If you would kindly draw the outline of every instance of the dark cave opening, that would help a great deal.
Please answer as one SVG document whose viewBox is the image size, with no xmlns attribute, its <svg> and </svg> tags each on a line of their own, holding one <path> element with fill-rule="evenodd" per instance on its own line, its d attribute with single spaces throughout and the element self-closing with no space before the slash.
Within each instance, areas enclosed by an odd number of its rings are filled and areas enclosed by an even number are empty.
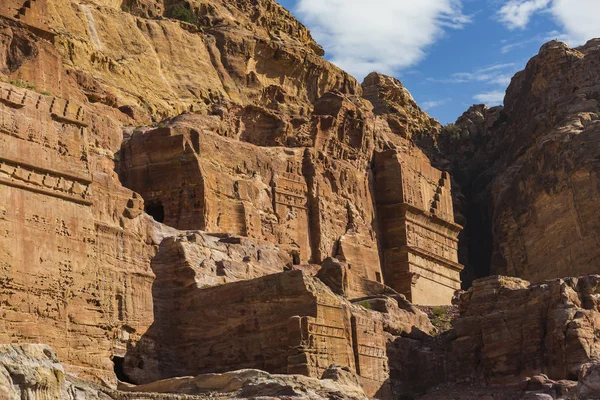
<svg viewBox="0 0 600 400">
<path fill-rule="evenodd" d="M 164 207 L 160 201 L 149 201 L 145 206 L 145 211 L 148 215 L 152 216 L 155 221 L 162 223 L 164 222 L 165 214 Z"/>
<path fill-rule="evenodd" d="M 291 253 L 293 265 L 299 265 L 301 264 L 301 260 L 300 255 L 297 251 L 294 251 Z"/>
<path fill-rule="evenodd" d="M 134 384 L 135 383 L 131 381 L 127 375 L 124 370 L 124 357 L 117 356 L 113 356 L 112 359 L 114 366 L 113 370 L 118 380 L 122 382 Z"/>
</svg>

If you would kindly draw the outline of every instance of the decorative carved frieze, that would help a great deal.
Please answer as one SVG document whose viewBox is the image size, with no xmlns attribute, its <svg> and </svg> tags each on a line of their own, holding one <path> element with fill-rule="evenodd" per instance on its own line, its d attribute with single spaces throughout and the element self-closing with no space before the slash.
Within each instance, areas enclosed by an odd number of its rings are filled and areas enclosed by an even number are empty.
<svg viewBox="0 0 600 400">
<path fill-rule="evenodd" d="M 0 158 L 0 184 L 3 184 L 46 195 L 85 205 L 92 205 L 91 181 L 83 177 L 77 177 L 38 168 L 33 166 L 21 164 Z"/>
</svg>

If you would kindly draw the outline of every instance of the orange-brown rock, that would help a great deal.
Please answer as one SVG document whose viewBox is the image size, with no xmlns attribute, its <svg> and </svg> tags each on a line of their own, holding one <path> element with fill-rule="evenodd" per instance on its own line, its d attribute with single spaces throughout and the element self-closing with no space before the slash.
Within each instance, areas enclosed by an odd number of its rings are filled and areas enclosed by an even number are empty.
<svg viewBox="0 0 600 400">
<path fill-rule="evenodd" d="M 285 109 L 295 114 L 306 114 L 312 110 L 311 102 L 333 88 L 360 95 L 360 85 L 347 74 L 321 58 L 323 51 L 312 39 L 308 30 L 274 1 L 250 2 L 218 2 L 194 1 L 177 3 L 158 1 L 154 2 L 97 0 L 92 2 L 58 0 L 8 1 L 3 3 L 0 14 L 21 21 L 39 33 L 39 27 L 49 34 L 61 54 L 68 73 L 77 75 L 88 84 L 81 87 L 92 101 L 107 101 L 121 109 L 137 110 L 134 115 L 140 121 L 177 115 L 185 111 L 207 111 L 211 105 L 227 99 L 243 104 L 262 103 Z M 45 78 L 22 73 L 12 76 L 41 87 Z M 288 102 L 272 103 L 273 90 Z"/>
<path fill-rule="evenodd" d="M 299 127 L 286 116 L 255 107 L 219 109 L 211 116 L 183 115 L 165 127 L 147 131 L 136 131 L 125 144 L 120 156 L 121 177 L 124 183 L 145 197 L 147 212 L 158 211 L 157 220 L 179 229 L 196 229 L 247 236 L 279 245 L 288 252 L 295 264 L 320 263 L 329 256 L 337 257 L 349 264 L 354 276 L 367 280 L 383 282 L 377 245 L 377 224 L 371 191 L 370 175 L 364 173 L 374 148 L 372 114 L 361 108 L 360 100 L 345 97 L 337 92 L 325 96 L 316 103 L 315 115 L 308 121 L 299 121 Z M 369 294 L 363 291 L 355 297 Z"/>
<path fill-rule="evenodd" d="M 152 284 L 155 278 L 151 263 L 162 243 L 162 257 L 178 265 L 194 263 L 204 284 L 209 285 L 250 278 L 281 271 L 290 260 L 288 255 L 267 244 L 254 244 L 242 238 L 214 237 L 201 234 L 185 235 L 155 223 L 143 213 L 143 200 L 136 194 L 121 186 L 114 171 L 113 152 L 117 150 L 121 133 L 119 120 L 105 107 L 96 107 L 45 95 L 0 82 L 0 138 L 2 151 L 0 159 L 0 221 L 1 297 L 0 339 L 4 342 L 44 342 L 52 345 L 64 361 L 67 371 L 86 377 L 95 377 L 109 382 L 114 381 L 112 358 L 122 356 L 130 342 L 135 343 L 153 322 Z"/>
<path fill-rule="evenodd" d="M 464 115 L 447 135 L 452 136 L 442 150 L 454 164 L 452 172 L 458 178 L 467 198 L 466 210 L 469 263 L 483 275 L 489 272 L 515 276 L 535 282 L 554 278 L 583 275 L 597 272 L 599 217 L 594 211 L 598 192 L 598 136 L 599 132 L 598 73 L 597 65 L 600 59 L 600 41 L 596 39 L 579 48 L 569 48 L 566 44 L 554 41 L 544 45 L 523 71 L 515 75 L 507 91 L 504 108 L 473 109 Z"/>
<path fill-rule="evenodd" d="M 462 228 L 454 222 L 449 173 L 434 169 L 426 160 L 410 157 L 391 150 L 376 154 L 374 161 L 376 195 L 382 240 L 383 266 L 386 283 L 415 303 L 425 305 L 435 305 L 448 304 L 455 291 L 460 289 L 460 274 L 462 267 L 458 262 L 458 242 L 457 237 Z"/>
<path fill-rule="evenodd" d="M 66 373 L 112 386 L 119 379 L 146 382 L 165 377 L 256 368 L 275 373 L 299 373 L 316 379 L 340 374 L 329 367 L 336 363 L 356 378 L 367 395 L 390 398 L 387 340 L 396 335 L 421 336 L 434 330 L 427 317 L 393 289 L 400 290 L 410 299 L 434 304 L 451 302 L 445 272 L 455 286 L 455 233 L 446 174 L 434 168 L 410 139 L 410 132 L 427 132 L 434 125 L 403 90 L 391 119 L 372 111 L 384 89 L 373 92 L 364 100 L 358 82 L 326 61 L 306 29 L 273 1 L 157 2 L 140 0 L 125 1 L 8 0 L 0 6 L 0 342 L 47 343 L 55 349 Z M 419 260 L 389 257 L 381 244 L 411 238 L 401 222 L 387 231 L 380 228 L 387 204 L 377 197 L 391 187 L 400 194 L 418 188 L 422 202 L 400 196 L 392 199 L 395 206 L 412 208 L 424 228 L 415 237 Z M 417 297 L 426 286 L 385 285 L 387 277 L 414 267 L 439 273 L 427 277 L 439 295 Z M 401 183 L 381 178 L 388 167 L 407 176 Z M 97 397 L 134 398 L 105 389 Z M 398 155 L 384 166 L 373 161 L 392 153 Z M 253 381 L 262 389 L 270 379 Z"/>
<path fill-rule="evenodd" d="M 149 260 L 153 250 L 147 243 L 152 241 L 150 233 L 143 228 L 144 216 L 132 220 L 123 216 L 127 209 L 131 216 L 141 213 L 141 201 L 130 191 L 118 185 L 107 159 L 108 148 L 102 149 L 92 145 L 103 140 L 95 131 L 100 129 L 108 139 L 119 134 L 119 124 L 111 118 L 99 118 L 86 106 L 0 83 L 0 123 L 2 152 L 0 163 L 0 205 L 2 209 L 0 245 L 2 268 L 0 336 L 3 342 L 33 341 L 52 344 L 60 356 L 70 361 L 69 370 L 110 379 L 111 354 L 125 336 L 145 326 L 152 317 L 152 297 L 133 294 L 150 290 L 153 276 L 149 267 Z M 90 352 L 90 346 L 97 348 L 96 352 Z"/>
<path fill-rule="evenodd" d="M 554 380 L 575 379 L 582 365 L 600 358 L 600 349 L 597 344 L 600 316 L 596 292 L 600 282 L 598 275 L 549 281 L 535 286 L 515 278 L 490 278 L 475 282 L 473 287 L 464 297 L 462 317 L 455 325 L 460 346 L 479 349 L 480 358 L 479 369 L 491 381 L 501 382 L 520 376 L 532 376 L 538 373 L 544 373 Z M 521 332 L 522 340 L 516 332 Z"/>
<path fill-rule="evenodd" d="M 407 89 L 395 78 L 376 73 L 371 73 L 364 80 L 362 84 L 363 92 L 363 97 L 371 102 L 374 107 L 374 113 L 381 116 L 386 119 L 390 127 L 394 133 L 406 138 L 413 138 L 419 141 L 423 136 L 433 138 L 440 132 L 441 126 L 438 121 L 432 118 L 420 108 Z"/>
<path fill-rule="evenodd" d="M 518 385 L 524 378 L 545 374 L 553 383 L 547 389 L 558 388 L 555 383 L 562 380 L 577 380 L 580 371 L 585 371 L 586 364 L 600 361 L 599 331 L 600 317 L 599 299 L 597 293 L 600 282 L 599 275 L 576 278 L 559 279 L 535 284 L 516 278 L 504 277 L 492 277 L 476 280 L 471 289 L 460 296 L 459 303 L 461 316 L 452 322 L 454 329 L 437 338 L 395 338 L 387 348 L 395 393 L 419 393 L 440 383 L 459 382 L 479 382 L 490 385 Z M 564 383 L 565 390 L 571 390 L 573 385 Z M 535 391 L 532 384 L 528 391 Z"/>
<path fill-rule="evenodd" d="M 125 374 L 137 382 L 146 383 L 161 379 L 179 376 L 196 375 L 208 372 L 223 372 L 241 368 L 254 368 L 277 374 L 288 373 L 320 378 L 330 365 L 334 364 L 349 368 L 360 376 L 362 386 L 368 395 L 383 398 L 389 398 L 389 380 L 383 323 L 376 313 L 352 305 L 345 299 L 336 295 L 323 283 L 298 271 L 288 272 L 211 288 L 197 288 L 192 271 L 175 271 L 166 266 L 154 266 L 157 276 L 153 289 L 156 310 L 154 323 L 136 346 L 128 351 L 125 360 Z"/>
<path fill-rule="evenodd" d="M 118 391 L 83 381 L 65 373 L 55 353 L 47 345 L 28 344 L 24 345 L 0 345 L 0 394 L 3 400 L 20 400 L 24 398 L 35 400 L 49 399 L 80 400 L 145 400 L 224 399 L 278 398 L 282 396 L 315 400 L 339 399 L 348 400 L 364 400 L 368 398 L 364 393 L 355 374 L 347 368 L 333 366 L 325 371 L 322 379 L 293 375 L 273 375 L 257 370 L 242 370 L 219 374 L 207 374 L 194 377 L 184 377 L 160 381 L 145 385 L 120 384 Z"/>
</svg>

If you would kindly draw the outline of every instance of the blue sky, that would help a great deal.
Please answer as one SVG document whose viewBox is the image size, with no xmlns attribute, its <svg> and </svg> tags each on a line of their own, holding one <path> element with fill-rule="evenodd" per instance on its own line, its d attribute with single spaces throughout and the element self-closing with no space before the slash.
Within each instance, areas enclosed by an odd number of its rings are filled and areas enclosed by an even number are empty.
<svg viewBox="0 0 600 400">
<path fill-rule="evenodd" d="M 505 90 L 515 72 L 523 69 L 530 58 L 536 54 L 543 43 L 556 38 L 573 46 L 582 44 L 589 39 L 600 36 L 600 0 L 278 0 L 310 29 L 316 40 L 325 47 L 328 59 L 354 75 L 360 81 L 371 71 L 383 72 L 401 80 L 422 107 L 444 124 L 452 122 L 472 104 L 485 103 L 491 106 L 501 104 Z"/>
</svg>

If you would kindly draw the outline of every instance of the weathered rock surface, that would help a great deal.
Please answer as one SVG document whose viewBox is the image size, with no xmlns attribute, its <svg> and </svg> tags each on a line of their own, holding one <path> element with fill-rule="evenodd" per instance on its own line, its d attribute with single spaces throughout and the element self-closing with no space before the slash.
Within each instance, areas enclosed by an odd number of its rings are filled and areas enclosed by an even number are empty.
<svg viewBox="0 0 600 400">
<path fill-rule="evenodd" d="M 317 378 L 334 362 L 358 373 L 367 394 L 387 396 L 389 384 L 385 345 L 387 336 L 433 330 L 426 317 L 386 285 L 380 252 L 379 207 L 371 164 L 376 154 L 394 149 L 403 158 L 396 161 L 430 169 L 426 156 L 396 130 L 425 132 L 432 123 L 403 90 L 401 97 L 378 90 L 368 96 L 397 102 L 394 114 L 410 107 L 409 118 L 392 122 L 372 112 L 372 104 L 361 97 L 361 85 L 325 60 L 307 30 L 274 2 L 193 2 L 177 4 L 145 1 L 68 2 L 63 0 L 8 1 L 0 6 L 0 266 L 0 341 L 7 343 L 30 342 L 47 343 L 55 349 L 68 374 L 114 386 L 117 377 L 145 382 L 164 377 L 251 368 L 287 373 L 289 368 Z M 336 257 L 348 280 L 340 298 L 313 276 L 329 257 Z M 425 200 L 416 205 L 423 220 L 435 221 L 436 186 L 415 184 Z M 419 248 L 428 257 L 455 257 L 435 250 L 443 238 L 421 235 Z M 296 360 L 288 361 L 288 330 L 293 317 L 301 317 L 292 335 Z M 287 294 L 278 283 L 283 270 L 305 284 L 293 284 Z M 229 329 L 250 335 L 245 343 L 230 339 L 230 348 L 222 347 Z M 332 304 L 319 304 L 308 287 L 321 287 Z M 407 259 L 385 262 L 387 270 L 409 270 Z M 242 345 L 246 360 L 219 357 Z M 194 349 L 208 353 L 203 366 L 193 362 Z M 217 347 L 198 347 L 212 330 Z M 273 341 L 269 330 L 283 327 L 281 342 Z M 237 299 L 240 316 L 232 319 L 230 299 Z M 249 306 L 240 292 L 266 301 Z M 364 310 L 347 299 L 357 299 L 377 311 Z M 431 301 L 449 303 L 448 293 Z M 429 169 L 435 181 L 443 172 Z M 195 18 L 192 23 L 176 20 L 186 16 Z M 164 117 L 170 117 L 155 126 L 145 126 Z M 209 304 L 221 314 L 210 315 Z M 258 316 L 242 315 L 248 308 Z M 197 317 L 207 310 L 211 318 Z"/>
<path fill-rule="evenodd" d="M 600 61 L 600 41 L 596 39 L 579 48 L 570 48 L 565 44 L 553 41 L 543 46 L 538 55 L 529 62 L 525 70 L 517 74 L 508 88 L 503 108 L 487 109 L 481 106 L 469 110 L 441 140 L 443 152 L 453 165 L 452 171 L 468 201 L 462 207 L 468 220 L 465 245 L 469 248 L 468 260 L 462 259 L 476 275 L 483 276 L 489 272 L 520 277 L 535 282 L 555 278 L 597 273 L 599 218 L 594 210 L 598 195 L 598 136 L 600 131 L 599 112 L 598 65 Z"/>
<path fill-rule="evenodd" d="M 600 339 L 599 276 L 534 283 L 552 277 L 594 272 L 599 220 L 594 210 L 597 190 L 598 75 L 599 41 L 574 50 L 552 42 L 512 81 L 504 108 L 473 107 L 451 129 L 442 127 L 419 108 L 400 81 L 373 73 L 361 84 L 320 57 L 324 54 L 300 23 L 273 1 L 27 0 L 7 0 L 0 7 L 0 342 L 48 342 L 64 362 L 64 373 L 53 353 L 37 347 L 7 347 L 0 355 L 0 394 L 12 397 L 117 399 L 240 398 L 391 398 L 420 393 L 438 384 L 517 385 L 530 376 L 522 393 L 530 398 L 585 396 L 594 391 Z M 460 283 L 459 236 L 464 221 L 471 225 L 460 258 L 467 261 L 473 277 L 490 269 L 527 279 L 493 277 L 478 281 L 458 299 L 462 315 L 451 330 L 436 338 L 429 318 L 407 300 L 430 306 L 449 304 Z M 127 392 L 88 386 L 67 374 L 114 386 L 117 378 L 144 385 L 121 384 Z M 453 200 L 451 168 L 460 187 Z M 489 237 L 491 245 L 474 250 Z"/>
<path fill-rule="evenodd" d="M 141 194 L 146 201 L 146 210 L 159 221 L 179 229 L 201 229 L 209 232 L 237 234 L 276 244 L 289 254 L 294 264 L 322 264 L 328 257 L 335 257 L 349 266 L 349 297 L 354 298 L 370 295 L 369 282 L 385 282 L 414 301 L 426 304 L 448 304 L 455 290 L 460 288 L 456 238 L 461 227 L 454 223 L 449 176 L 433 168 L 425 156 L 409 141 L 380 126 L 384 121 L 373 115 L 363 99 L 331 91 L 315 102 L 315 110 L 311 118 L 296 119 L 255 106 L 241 108 L 232 104 L 215 107 L 211 115 L 185 114 L 167 122 L 165 127 L 135 130 L 125 143 L 119 157 L 120 176 L 125 185 Z M 384 262 L 380 259 L 379 246 L 384 248 Z M 393 212 L 401 212 L 402 218 L 392 217 Z M 395 181 L 398 173 L 404 178 L 400 183 Z"/>
<path fill-rule="evenodd" d="M 574 398 L 579 400 L 584 399 L 594 400 L 600 398 L 600 363 L 596 362 L 583 365 L 579 374 L 579 382 L 575 390 L 576 395 Z"/>
<path fill-rule="evenodd" d="M 405 138 L 413 138 L 418 141 L 423 137 L 435 138 L 435 135 L 441 131 L 441 126 L 438 121 L 432 118 L 418 106 L 416 102 L 406 88 L 395 78 L 376 73 L 371 73 L 364 80 L 362 84 L 364 98 L 373 104 L 375 114 L 380 115 L 385 119 L 394 133 Z"/>
<path fill-rule="evenodd" d="M 587 364 L 600 360 L 599 332 L 600 314 L 598 291 L 600 276 L 593 276 L 556 280 L 535 284 L 516 278 L 492 277 L 475 281 L 472 288 L 460 296 L 459 305 L 462 315 L 453 322 L 454 329 L 434 338 L 398 337 L 388 344 L 388 350 L 393 388 L 396 393 L 421 392 L 442 383 L 483 383 L 489 385 L 519 385 L 524 378 L 545 375 L 547 380 L 539 384 L 544 387 L 534 388 L 534 382 L 530 380 L 528 391 L 540 391 L 558 397 L 573 393 L 573 385 L 563 380 L 576 380 Z"/>
<path fill-rule="evenodd" d="M 182 112 L 207 110 L 207 105 L 226 100 L 234 101 L 240 104 L 263 103 L 269 107 L 289 109 L 295 114 L 307 114 L 312 109 L 311 102 L 333 88 L 360 95 L 360 86 L 352 77 L 321 58 L 323 50 L 311 39 L 309 31 L 274 1 L 248 2 L 211 1 L 168 2 L 160 1 L 125 1 L 97 0 L 92 2 L 57 0 L 37 0 L 24 7 L 21 0 L 6 0 L 1 11 L 6 17 L 14 17 L 22 7 L 25 11 L 20 20 L 55 33 L 54 44 L 61 54 L 69 75 L 76 77 L 89 100 L 104 102 L 142 120 L 178 115 Z M 36 76 L 20 74 L 19 78 L 38 86 L 43 86 Z M 47 90 L 54 93 L 52 85 Z"/>
<path fill-rule="evenodd" d="M 160 393 L 198 395 L 206 394 L 210 398 L 283 398 L 297 398 L 315 400 L 339 399 L 344 400 L 364 400 L 369 399 L 364 393 L 356 376 L 351 372 L 338 367 L 333 367 L 326 370 L 322 380 L 299 375 L 274 375 L 258 370 L 244 370 L 215 374 L 200 375 L 194 378 L 178 378 L 160 381 L 138 386 L 128 385 L 120 385 L 120 390 L 124 392 L 140 393 Z"/>
<path fill-rule="evenodd" d="M 409 333 L 415 329 L 428 332 L 434 329 L 425 315 L 401 298 L 383 297 L 358 302 L 367 309 L 352 304 L 342 297 L 336 295 L 321 281 L 297 270 L 210 288 L 199 288 L 193 284 L 193 274 L 190 269 L 177 271 L 154 268 L 157 276 L 153 289 L 155 304 L 155 321 L 135 347 L 129 349 L 125 358 L 124 371 L 128 378 L 139 383 L 148 383 L 167 378 L 211 372 L 224 372 L 242 368 L 254 368 L 277 374 L 300 374 L 319 379 L 333 363 L 357 373 L 367 395 L 389 398 L 389 380 L 386 351 L 386 332 L 397 334 Z"/>
<path fill-rule="evenodd" d="M 299 375 L 273 375 L 257 370 L 249 370 L 235 371 L 222 374 L 210 374 L 156 382 L 139 386 L 120 384 L 118 391 L 86 383 L 64 373 L 63 368 L 53 351 L 47 345 L 24 344 L 20 345 L 0 345 L 0 395 L 3 400 L 127 400 L 146 400 L 153 399 L 176 400 L 180 399 L 281 398 L 293 398 L 317 400 L 335 399 L 344 400 L 367 400 L 356 376 L 349 370 L 334 365 L 326 370 L 322 380 Z"/>
<path fill-rule="evenodd" d="M 47 345 L 25 344 L 18 345 L 0 345 L 0 398 L 7 400 L 53 400 L 57 399 L 66 400 L 111 400 L 115 398 L 109 395 L 109 391 L 81 381 L 65 375 L 63 368 L 54 352 Z"/>
</svg>

